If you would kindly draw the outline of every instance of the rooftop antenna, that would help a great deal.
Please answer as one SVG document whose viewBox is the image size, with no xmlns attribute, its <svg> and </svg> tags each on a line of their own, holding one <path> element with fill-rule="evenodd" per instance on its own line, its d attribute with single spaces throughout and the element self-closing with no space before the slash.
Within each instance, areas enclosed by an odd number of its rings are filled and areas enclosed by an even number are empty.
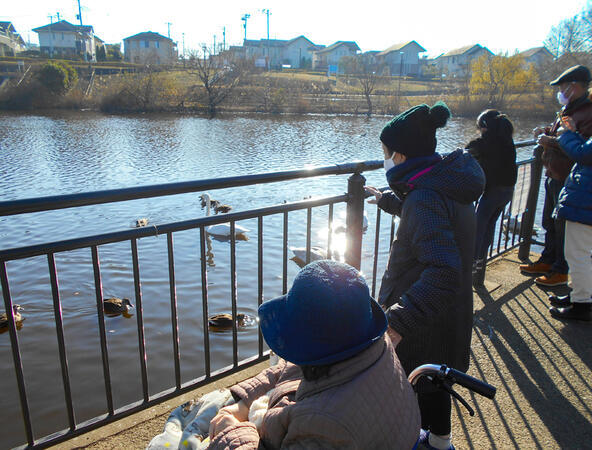
<svg viewBox="0 0 592 450">
<path fill-rule="evenodd" d="M 244 39 L 246 42 L 247 36 L 247 21 L 250 17 L 250 14 L 244 14 L 241 18 L 241 20 L 245 23 L 243 24 L 244 30 Z"/>
</svg>

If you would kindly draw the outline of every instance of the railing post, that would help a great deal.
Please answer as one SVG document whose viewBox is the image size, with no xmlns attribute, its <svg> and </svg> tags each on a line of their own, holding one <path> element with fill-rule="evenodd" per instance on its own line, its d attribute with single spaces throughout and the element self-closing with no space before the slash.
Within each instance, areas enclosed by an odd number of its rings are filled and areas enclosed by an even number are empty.
<svg viewBox="0 0 592 450">
<path fill-rule="evenodd" d="M 361 257 L 362 243 L 363 223 L 364 201 L 365 197 L 364 192 L 365 177 L 358 173 L 354 173 L 348 179 L 348 196 L 346 216 L 346 245 L 345 262 L 359 270 L 361 266 Z"/>
<path fill-rule="evenodd" d="M 527 201 L 526 210 L 522 216 L 520 235 L 521 242 L 519 248 L 518 256 L 520 260 L 524 260 L 528 259 L 530 251 L 532 238 L 532 233 L 534 225 L 542 174 L 542 147 L 537 145 L 533 151 L 535 159 L 531 164 L 530 185 Z"/>
</svg>

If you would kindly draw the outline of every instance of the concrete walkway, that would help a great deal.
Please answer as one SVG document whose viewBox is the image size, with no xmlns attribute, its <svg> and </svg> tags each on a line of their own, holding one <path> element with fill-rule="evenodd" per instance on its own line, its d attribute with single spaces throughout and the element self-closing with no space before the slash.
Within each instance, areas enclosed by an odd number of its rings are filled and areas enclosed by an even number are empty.
<svg viewBox="0 0 592 450">
<path fill-rule="evenodd" d="M 471 394 L 459 386 L 457 390 L 475 408 L 474 418 L 457 401 L 453 405 L 453 441 L 457 449 L 508 448 L 572 449 L 579 448 L 592 448 L 592 322 L 563 322 L 552 318 L 548 312 L 547 293 L 535 285 L 534 280 L 519 273 L 517 254 L 513 252 L 489 264 L 487 272 L 486 289 L 475 290 L 475 314 L 470 374 L 485 380 L 499 389 L 494 401 Z M 238 374 L 218 382 L 212 386 L 171 401 L 60 445 L 55 448 L 128 449 L 144 449 L 153 436 L 160 433 L 170 411 L 188 398 L 196 397 L 217 387 L 228 386 L 259 371 L 265 364 L 250 369 L 248 373 Z M 555 291 L 560 294 L 568 292 L 565 287 Z"/>
</svg>

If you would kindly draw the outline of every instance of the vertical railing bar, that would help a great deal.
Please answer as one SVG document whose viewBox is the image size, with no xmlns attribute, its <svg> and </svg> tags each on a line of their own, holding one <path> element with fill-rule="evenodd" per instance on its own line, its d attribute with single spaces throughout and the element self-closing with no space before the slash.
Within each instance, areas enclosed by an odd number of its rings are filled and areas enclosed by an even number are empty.
<svg viewBox="0 0 592 450">
<path fill-rule="evenodd" d="M 327 259 L 331 259 L 332 257 L 332 247 L 333 215 L 333 211 L 334 205 L 332 202 L 330 205 L 329 203 L 328 220 L 328 227 L 327 248 Z"/>
<path fill-rule="evenodd" d="M 230 221 L 230 260 L 231 282 L 231 291 L 232 313 L 232 334 L 233 356 L 233 366 L 238 368 L 238 347 L 237 336 L 238 332 L 237 325 L 237 288 L 236 265 L 236 244 L 235 225 L 235 221 Z"/>
<path fill-rule="evenodd" d="M 396 219 L 396 216 L 393 215 L 391 218 L 391 226 L 390 235 L 389 252 L 390 254 L 390 249 L 392 246 L 394 239 L 394 235 Z"/>
<path fill-rule="evenodd" d="M 513 225 L 512 236 L 512 248 L 515 244 L 516 236 L 518 232 L 518 216 L 515 216 L 514 227 Z M 520 237 L 518 233 L 518 239 L 520 242 Z"/>
<path fill-rule="evenodd" d="M 95 283 L 95 289 L 99 330 L 103 368 L 103 372 L 108 410 L 110 416 L 114 415 L 114 410 L 112 390 L 110 374 L 109 360 L 104 318 L 103 301 L 102 282 L 100 272 L 100 263 L 97 246 L 92 246 L 91 250 L 92 252 L 93 267 Z"/>
<path fill-rule="evenodd" d="M 375 297 L 376 288 L 377 268 L 378 255 L 380 232 L 381 209 L 377 207 L 376 222 L 375 241 L 373 262 L 372 279 L 372 297 Z"/>
<path fill-rule="evenodd" d="M 204 339 L 203 340 L 205 360 L 205 374 L 207 380 L 211 375 L 211 359 L 209 338 L 208 307 L 208 286 L 206 262 L 206 235 L 207 231 L 205 230 L 204 226 L 200 226 L 200 248 L 201 270 L 202 298 L 202 310 Z"/>
<path fill-rule="evenodd" d="M 69 374 L 63 327 L 63 315 L 60 301 L 57 271 L 53 252 L 47 255 L 52 293 L 54 313 L 59 355 L 61 367 L 63 385 L 69 424 L 70 430 L 74 431 L 76 427 Z"/>
<path fill-rule="evenodd" d="M 8 318 L 13 360 L 16 374 L 18 388 L 28 445 L 31 447 L 34 445 L 34 438 L 30 413 L 26 391 L 23 370 L 22 361 L 19 348 L 16 326 L 12 312 L 12 301 L 10 296 L 10 292 L 5 262 L 3 260 L 0 264 L 0 280 L 2 288 L 5 308 Z"/>
<path fill-rule="evenodd" d="M 505 245 L 504 250 L 507 250 L 508 248 L 510 228 L 510 221 L 512 216 L 511 215 L 513 204 L 513 196 L 509 203 L 508 208 L 508 218 L 505 235 Z M 512 240 L 512 246 L 513 244 L 513 238 Z M 517 217 L 515 221 L 516 223 L 517 219 Z"/>
<path fill-rule="evenodd" d="M 144 402 L 149 401 L 148 389 L 147 366 L 147 357 L 145 347 L 145 341 L 143 321 L 143 313 L 141 287 L 137 244 L 137 239 L 131 239 L 131 243 L 133 266 L 133 271 L 135 291 L 136 301 L 137 326 L 140 361 L 143 394 Z"/>
<path fill-rule="evenodd" d="M 167 239 L 168 261 L 171 310 L 172 331 L 174 359 L 175 379 L 177 391 L 181 388 L 180 363 L 179 336 L 177 305 L 176 286 L 174 260 L 174 252 L 172 232 L 167 232 Z"/>
<path fill-rule="evenodd" d="M 283 217 L 283 263 L 282 286 L 282 294 L 286 294 L 287 290 L 287 267 L 288 235 L 288 213 L 286 210 Z"/>
<path fill-rule="evenodd" d="M 500 254 L 501 245 L 503 233 L 503 224 L 506 219 L 506 208 L 503 208 L 501 216 L 501 220 L 498 234 L 497 253 L 498 254 Z"/>
<path fill-rule="evenodd" d="M 310 207 L 308 208 L 307 209 L 307 214 L 306 247 L 306 264 L 310 263 L 311 251 L 311 235 L 312 213 L 312 208 Z"/>
<path fill-rule="evenodd" d="M 258 298 L 257 303 L 259 307 L 262 304 L 263 300 L 263 217 L 259 215 L 258 220 Z M 258 331 L 258 345 L 259 357 L 263 357 L 263 337 L 261 332 L 261 328 L 259 326 Z"/>
</svg>

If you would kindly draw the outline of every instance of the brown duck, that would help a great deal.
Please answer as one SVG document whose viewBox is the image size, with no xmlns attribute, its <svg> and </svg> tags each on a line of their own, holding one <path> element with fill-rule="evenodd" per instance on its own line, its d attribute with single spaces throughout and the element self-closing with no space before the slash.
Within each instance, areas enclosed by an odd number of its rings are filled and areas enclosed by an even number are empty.
<svg viewBox="0 0 592 450">
<path fill-rule="evenodd" d="M 118 298 L 108 298 L 103 301 L 104 311 L 109 314 L 128 313 L 130 309 L 134 307 L 134 306 L 127 297 L 122 299 Z"/>
<path fill-rule="evenodd" d="M 24 319 L 22 315 L 18 312 L 24 309 L 19 305 L 15 303 L 12 307 L 13 311 L 13 315 L 15 323 L 17 324 L 23 321 Z M 3 313 L 1 314 L 0 315 L 0 328 L 7 328 L 9 323 L 8 317 L 7 313 Z"/>
<path fill-rule="evenodd" d="M 232 315 L 227 313 L 221 313 L 209 317 L 208 322 L 209 326 L 218 329 L 232 329 L 233 320 Z M 244 326 L 246 317 L 246 315 L 242 313 L 238 313 L 236 317 L 237 319 L 237 326 Z"/>
</svg>

